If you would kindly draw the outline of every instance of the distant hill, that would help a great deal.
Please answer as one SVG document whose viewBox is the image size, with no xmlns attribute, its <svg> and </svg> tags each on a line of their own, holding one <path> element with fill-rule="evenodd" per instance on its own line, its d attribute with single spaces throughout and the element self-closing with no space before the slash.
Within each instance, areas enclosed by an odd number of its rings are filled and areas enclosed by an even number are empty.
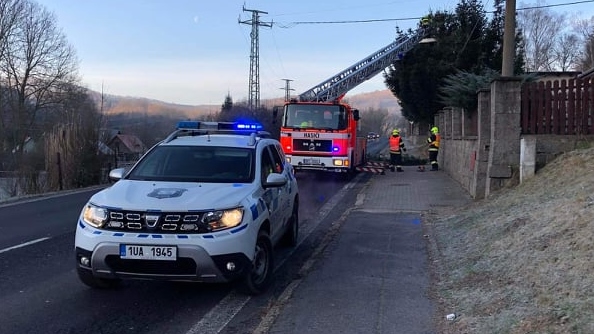
<svg viewBox="0 0 594 334">
<path fill-rule="evenodd" d="M 140 97 L 135 97 L 111 95 L 103 95 L 103 110 L 106 115 L 129 114 L 142 114 L 148 116 L 166 115 L 173 116 L 180 118 L 199 118 L 203 115 L 213 114 L 219 112 L 222 106 L 218 105 L 185 105 L 165 102 L 157 100 Z M 101 103 L 101 94 L 97 92 L 90 93 L 99 106 Z"/>
<path fill-rule="evenodd" d="M 219 113 L 223 100 L 221 101 L 221 105 L 186 105 L 171 103 L 140 97 L 135 97 L 111 95 L 104 95 L 103 100 L 103 110 L 106 115 L 129 114 L 142 114 L 148 116 L 164 115 L 175 116 L 179 118 L 191 118 L 195 119 L 205 115 Z M 367 93 L 363 93 L 350 96 L 348 95 L 344 100 L 359 110 L 364 111 L 371 109 L 384 109 L 391 113 L 400 113 L 400 108 L 397 98 L 393 96 L 391 92 L 387 89 Z M 282 104 L 282 99 L 275 99 L 271 100 L 262 100 L 261 104 L 268 107 Z M 92 96 L 99 105 L 101 102 L 101 94 L 97 92 L 91 92 Z"/>
<path fill-rule="evenodd" d="M 363 93 L 351 96 L 347 95 L 345 99 L 351 106 L 360 110 L 365 111 L 371 109 L 377 110 L 382 109 L 386 110 L 390 113 L 396 113 L 400 114 L 401 108 L 398 102 L 398 99 L 394 96 L 390 90 L 386 89 L 367 93 Z"/>
</svg>

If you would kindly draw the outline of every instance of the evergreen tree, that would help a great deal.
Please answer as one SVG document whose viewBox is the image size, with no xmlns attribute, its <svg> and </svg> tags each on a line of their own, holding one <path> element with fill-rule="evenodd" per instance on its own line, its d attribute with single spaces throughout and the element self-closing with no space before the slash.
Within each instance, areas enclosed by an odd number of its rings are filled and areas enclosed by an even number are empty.
<svg viewBox="0 0 594 334">
<path fill-rule="evenodd" d="M 417 123 L 432 123 L 434 113 L 443 107 L 437 99 L 438 87 L 442 78 L 455 72 L 456 48 L 455 38 L 456 24 L 454 15 L 446 12 L 438 12 L 429 16 L 431 21 L 428 29 L 429 35 L 438 39 L 437 43 L 417 46 L 408 52 L 390 67 L 385 75 L 385 82 L 393 94 L 399 99 L 402 110 L 402 115 L 408 120 Z M 399 31 L 400 36 L 412 35 L 412 30 L 405 33 Z"/>
<path fill-rule="evenodd" d="M 225 98 L 224 102 L 222 105 L 221 109 L 221 113 L 223 113 L 230 112 L 233 108 L 233 101 L 231 96 L 230 93 L 228 93 Z"/>
<path fill-rule="evenodd" d="M 493 18 L 490 22 L 481 3 L 477 0 L 461 0 L 452 14 L 448 11 L 429 13 L 430 25 L 428 29 L 429 36 L 434 37 L 438 42 L 427 45 L 419 45 L 408 52 L 391 66 L 385 76 L 385 82 L 394 95 L 399 98 L 403 116 L 410 121 L 433 124 L 435 113 L 447 106 L 446 101 L 463 101 L 465 106 L 474 105 L 468 103 L 469 96 L 448 97 L 443 95 L 459 92 L 476 96 L 476 92 L 469 93 L 469 89 L 492 78 L 494 71 L 500 72 L 502 64 L 502 55 L 504 23 L 503 0 L 496 0 Z M 518 50 L 514 66 L 516 73 L 522 73 L 522 48 L 515 48 Z M 462 88 L 464 79 L 473 79 L 467 86 Z M 411 35 L 412 31 L 398 33 L 402 35 Z M 516 45 L 520 44 L 520 36 L 516 36 Z M 455 85 L 456 87 L 444 88 L 443 85 Z M 486 76 L 481 79 L 475 76 Z"/>
</svg>

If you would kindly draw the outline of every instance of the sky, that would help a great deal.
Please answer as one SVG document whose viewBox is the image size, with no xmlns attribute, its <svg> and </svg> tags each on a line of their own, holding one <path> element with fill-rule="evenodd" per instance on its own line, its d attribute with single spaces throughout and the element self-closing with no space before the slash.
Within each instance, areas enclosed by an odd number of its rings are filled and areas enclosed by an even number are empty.
<svg viewBox="0 0 594 334">
<path fill-rule="evenodd" d="M 259 65 L 260 99 L 284 98 L 286 79 L 290 80 L 291 96 L 297 96 L 379 50 L 394 41 L 397 27 L 403 30 L 416 27 L 419 18 L 430 12 L 454 10 L 458 0 L 343 0 L 339 1 L 229 0 L 36 0 L 55 15 L 58 25 L 76 52 L 82 84 L 90 89 L 112 95 L 140 97 L 187 105 L 221 105 L 228 93 L 235 102 L 247 101 L 249 92 L 251 33 L 252 25 L 240 23 L 252 20 L 252 10 L 260 11 L 260 21 L 269 26 L 259 26 Z M 594 2 L 552 7 L 553 11 L 579 15 L 588 18 L 594 15 Z M 386 89 L 381 73 L 351 90 L 346 96 Z M 546 1 L 548 5 L 573 3 L 571 0 Z M 492 0 L 484 0 L 485 10 L 492 10 Z M 335 23 L 342 21 L 373 21 L 364 23 Z M 517 0 L 517 9 L 522 4 Z"/>
</svg>

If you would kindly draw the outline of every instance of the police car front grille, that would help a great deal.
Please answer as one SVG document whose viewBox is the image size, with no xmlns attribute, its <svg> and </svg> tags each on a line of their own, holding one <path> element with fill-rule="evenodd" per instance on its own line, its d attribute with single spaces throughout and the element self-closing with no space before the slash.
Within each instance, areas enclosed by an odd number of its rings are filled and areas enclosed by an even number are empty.
<svg viewBox="0 0 594 334">
<path fill-rule="evenodd" d="M 192 234 L 209 232 L 204 223 L 200 223 L 203 213 L 174 212 L 162 213 L 123 211 L 109 211 L 109 221 L 104 226 L 105 229 L 112 231 L 135 232 L 158 233 L 174 233 L 178 234 L 182 233 Z"/>
<path fill-rule="evenodd" d="M 114 271 L 120 273 L 129 273 L 145 275 L 196 275 L 196 264 L 192 259 L 186 258 L 179 258 L 174 261 L 146 260 L 138 260 L 122 259 L 118 256 L 114 255 L 108 255 L 105 260 L 106 264 Z"/>
</svg>

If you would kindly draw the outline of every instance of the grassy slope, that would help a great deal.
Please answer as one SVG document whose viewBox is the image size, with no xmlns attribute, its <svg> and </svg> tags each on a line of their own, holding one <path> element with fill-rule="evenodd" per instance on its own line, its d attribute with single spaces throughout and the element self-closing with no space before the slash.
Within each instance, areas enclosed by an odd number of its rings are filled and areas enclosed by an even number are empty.
<svg viewBox="0 0 594 334">
<path fill-rule="evenodd" d="M 476 202 L 466 208 L 448 213 L 433 214 L 427 227 L 431 238 L 431 261 L 436 282 L 434 293 L 440 304 L 440 322 L 443 333 L 594 333 L 594 182 L 594 148 L 566 153 L 550 163 L 533 177 L 515 188 L 502 190 L 485 200 Z M 458 316 L 455 321 L 445 321 L 445 314 L 454 313 Z"/>
</svg>

